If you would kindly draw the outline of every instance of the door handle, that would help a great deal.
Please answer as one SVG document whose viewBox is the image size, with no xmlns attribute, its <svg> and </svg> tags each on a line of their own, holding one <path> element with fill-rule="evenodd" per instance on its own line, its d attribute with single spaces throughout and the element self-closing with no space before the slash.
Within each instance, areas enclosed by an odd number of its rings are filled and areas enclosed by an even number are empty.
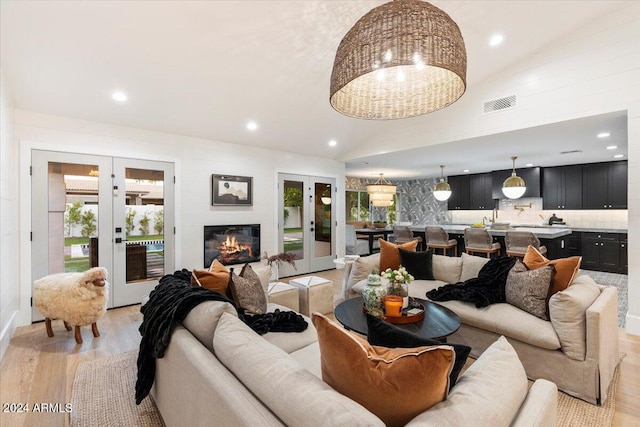
<svg viewBox="0 0 640 427">
<path fill-rule="evenodd" d="M 124 242 L 123 241 L 123 239 L 119 237 L 117 237 L 116 236 L 115 241 L 116 244 Z"/>
<path fill-rule="evenodd" d="M 312 226 L 310 229 L 311 232 L 315 231 L 315 230 Z"/>
</svg>

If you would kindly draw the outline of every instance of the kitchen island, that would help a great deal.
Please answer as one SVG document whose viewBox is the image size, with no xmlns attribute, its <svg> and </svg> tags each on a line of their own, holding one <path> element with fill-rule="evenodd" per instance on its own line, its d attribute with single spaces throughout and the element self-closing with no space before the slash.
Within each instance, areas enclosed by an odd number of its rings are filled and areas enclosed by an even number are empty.
<svg viewBox="0 0 640 427">
<path fill-rule="evenodd" d="M 562 226 L 538 226 L 532 227 L 522 226 L 517 226 L 506 228 L 494 228 L 487 226 L 485 229 L 493 236 L 494 242 L 500 243 L 502 248 L 502 254 L 506 254 L 506 248 L 504 240 L 507 231 L 520 231 L 531 232 L 540 240 L 541 244 L 547 247 L 547 258 L 554 259 L 569 256 L 569 247 L 567 238 L 572 234 L 572 229 Z M 461 224 L 444 224 L 438 225 L 448 232 L 451 238 L 456 238 L 460 252 L 464 251 L 464 230 L 472 226 Z M 426 236 L 425 227 L 428 225 L 413 225 L 409 227 L 413 232 L 415 236 L 419 236 L 423 238 L 423 242 L 426 242 Z"/>
</svg>

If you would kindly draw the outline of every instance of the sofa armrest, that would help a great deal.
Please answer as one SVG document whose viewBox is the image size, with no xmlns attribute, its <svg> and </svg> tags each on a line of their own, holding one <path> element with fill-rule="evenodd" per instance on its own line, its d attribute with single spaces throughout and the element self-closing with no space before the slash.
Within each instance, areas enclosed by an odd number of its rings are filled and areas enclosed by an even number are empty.
<svg viewBox="0 0 640 427">
<path fill-rule="evenodd" d="M 341 290 L 341 297 L 343 301 L 347 299 L 347 294 L 349 290 L 348 288 L 347 290 L 348 281 L 353 264 L 353 261 L 345 261 L 345 265 L 343 271 L 342 283 Z"/>
<path fill-rule="evenodd" d="M 618 319 L 618 295 L 617 288 L 612 286 L 602 287 L 601 294 L 586 311 L 587 333 L 587 359 L 596 360 L 598 366 L 600 385 L 600 402 L 606 401 L 608 387 L 613 378 L 616 367 L 620 360 L 618 345 L 619 336 Z"/>
<path fill-rule="evenodd" d="M 511 427 L 539 427 L 553 426 L 557 425 L 557 402 L 558 400 L 557 387 L 554 383 L 543 379 L 537 379 L 531 387 Z"/>
</svg>

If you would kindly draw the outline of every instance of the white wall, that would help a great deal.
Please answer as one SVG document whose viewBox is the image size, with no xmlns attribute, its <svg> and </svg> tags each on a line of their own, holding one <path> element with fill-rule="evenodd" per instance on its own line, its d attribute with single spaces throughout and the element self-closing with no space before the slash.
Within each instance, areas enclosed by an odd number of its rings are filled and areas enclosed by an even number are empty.
<svg viewBox="0 0 640 427">
<path fill-rule="evenodd" d="M 8 85 L 0 67 L 0 219 L 0 358 L 2 358 L 7 347 L 12 334 L 17 326 L 16 315 L 19 309 L 19 276 L 17 267 L 19 258 L 18 253 L 18 177 L 17 173 L 18 155 L 18 149 L 13 130 L 13 103 Z"/>
<path fill-rule="evenodd" d="M 147 131 L 36 113 L 15 109 L 15 138 L 20 141 L 21 164 L 20 169 L 21 191 L 20 216 L 28 223 L 30 212 L 28 162 L 32 148 L 173 162 L 176 166 L 176 268 L 202 268 L 203 258 L 203 225 L 261 223 L 262 249 L 271 255 L 277 252 L 277 182 L 278 172 L 292 173 L 336 178 L 339 193 L 344 191 L 344 164 L 331 160 L 190 137 Z M 211 206 L 211 174 L 229 174 L 253 177 L 253 206 L 247 207 Z M 31 293 L 30 274 L 31 261 L 28 242 L 22 241 L 21 279 L 22 301 L 27 303 Z M 339 257 L 344 250 L 344 232 L 338 229 L 336 245 Z M 344 222 L 344 202 L 342 198 L 336 207 L 338 224 Z M 27 310 L 21 312 L 20 322 L 29 323 L 30 315 Z M 304 143 L 304 141 L 291 141 L 291 143 Z"/>
</svg>

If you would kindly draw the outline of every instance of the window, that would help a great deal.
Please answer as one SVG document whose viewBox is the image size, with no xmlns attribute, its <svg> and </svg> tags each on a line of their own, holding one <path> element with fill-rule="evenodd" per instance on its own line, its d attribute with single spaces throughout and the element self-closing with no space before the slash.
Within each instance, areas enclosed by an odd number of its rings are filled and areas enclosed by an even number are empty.
<svg viewBox="0 0 640 427">
<path fill-rule="evenodd" d="M 358 191 L 346 190 L 346 221 L 366 221 L 370 219 L 369 196 L 366 191 Z"/>
</svg>

